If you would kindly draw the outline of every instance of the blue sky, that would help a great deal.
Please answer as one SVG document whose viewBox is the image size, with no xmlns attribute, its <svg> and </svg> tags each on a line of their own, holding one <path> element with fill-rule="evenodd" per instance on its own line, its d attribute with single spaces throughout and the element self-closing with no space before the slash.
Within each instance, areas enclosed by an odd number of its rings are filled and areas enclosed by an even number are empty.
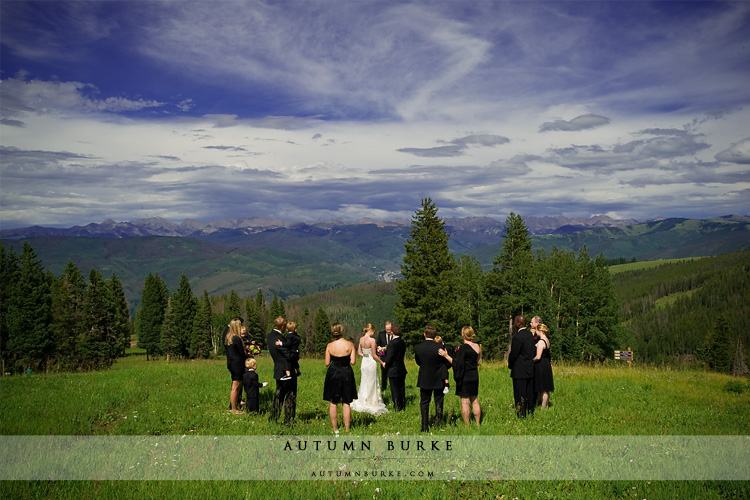
<svg viewBox="0 0 750 500">
<path fill-rule="evenodd" d="M 0 204 L 2 229 L 35 225 L 57 226 L 162 217 L 170 220 L 269 217 L 292 220 L 409 218 L 428 195 L 446 217 L 487 216 L 502 220 L 512 211 L 520 215 L 584 217 L 605 214 L 616 218 L 709 217 L 750 212 L 750 2 L 523 1 L 314 1 L 256 2 L 232 1 L 1 1 L 0 6 Z"/>
</svg>

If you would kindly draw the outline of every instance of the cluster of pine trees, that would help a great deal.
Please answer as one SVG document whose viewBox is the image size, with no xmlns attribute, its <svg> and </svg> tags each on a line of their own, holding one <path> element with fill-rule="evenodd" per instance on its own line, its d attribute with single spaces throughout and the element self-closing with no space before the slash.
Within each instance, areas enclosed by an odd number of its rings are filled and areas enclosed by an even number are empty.
<svg viewBox="0 0 750 500">
<path fill-rule="evenodd" d="M 223 334 L 232 317 L 242 317 L 247 331 L 247 338 L 256 342 L 261 348 L 265 348 L 265 337 L 277 316 L 287 317 L 285 302 L 274 293 L 271 302 L 267 303 L 261 290 L 253 297 L 241 298 L 234 290 L 227 296 L 210 297 L 205 290 L 199 300 L 193 293 L 187 276 L 183 274 L 177 290 L 170 296 L 166 283 L 157 275 L 149 274 L 146 278 L 141 297 L 141 306 L 136 313 L 136 330 L 139 347 L 146 350 L 147 357 L 162 356 L 187 359 L 208 358 L 211 354 L 224 355 Z M 295 310 L 293 320 L 298 323 L 298 330 L 303 339 L 302 350 L 309 354 L 323 354 L 327 343 L 331 341 L 330 322 L 324 308 L 320 307 L 314 317 L 307 308 L 300 312 Z"/>
<path fill-rule="evenodd" d="M 513 332 L 512 320 L 516 315 L 539 316 L 549 326 L 553 357 L 576 361 L 590 361 L 612 356 L 613 350 L 618 349 L 621 336 L 619 306 L 605 258 L 601 255 L 592 261 L 585 246 L 577 253 L 554 249 L 548 254 L 540 252 L 534 257 L 527 227 L 520 216 L 511 213 L 505 223 L 505 234 L 501 251 L 495 258 L 491 269 L 485 273 L 477 259 L 466 255 L 455 257 L 448 248 L 449 237 L 431 199 L 426 198 L 413 218 L 402 271 L 404 278 L 396 284 L 400 299 L 394 310 L 408 344 L 420 341 L 425 325 L 432 324 L 449 344 L 459 345 L 461 326 L 472 325 L 484 346 L 484 354 L 489 357 L 502 357 L 506 354 Z"/>
<path fill-rule="evenodd" d="M 116 358 L 124 353 L 130 342 L 131 328 L 128 307 L 121 283 L 114 273 L 107 281 L 95 268 L 90 271 L 88 281 L 73 263 L 69 262 L 62 276 L 57 278 L 43 268 L 40 260 L 30 244 L 24 243 L 20 255 L 0 243 L 0 355 L 4 372 L 20 372 L 26 370 L 58 370 L 97 369 L 110 366 Z"/>
</svg>

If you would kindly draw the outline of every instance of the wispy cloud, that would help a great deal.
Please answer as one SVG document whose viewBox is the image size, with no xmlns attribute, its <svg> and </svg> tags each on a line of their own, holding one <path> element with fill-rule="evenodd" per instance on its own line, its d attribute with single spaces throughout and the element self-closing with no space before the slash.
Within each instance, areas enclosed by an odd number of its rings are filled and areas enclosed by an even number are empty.
<svg viewBox="0 0 750 500">
<path fill-rule="evenodd" d="M 750 162 L 750 98 L 746 46 L 750 41 L 750 4 L 743 2 L 435 2 L 421 1 L 295 2 L 143 2 L 3 2 L 0 29 L 3 57 L 0 61 L 0 161 L 2 225 L 71 225 L 109 218 L 127 220 L 155 216 L 204 219 L 243 215 L 299 219 L 410 216 L 423 196 L 432 196 L 445 216 L 484 215 L 503 219 L 510 210 L 526 215 L 585 216 L 604 213 L 640 219 L 655 216 L 710 216 L 735 212 L 750 213 L 748 169 Z"/>
</svg>

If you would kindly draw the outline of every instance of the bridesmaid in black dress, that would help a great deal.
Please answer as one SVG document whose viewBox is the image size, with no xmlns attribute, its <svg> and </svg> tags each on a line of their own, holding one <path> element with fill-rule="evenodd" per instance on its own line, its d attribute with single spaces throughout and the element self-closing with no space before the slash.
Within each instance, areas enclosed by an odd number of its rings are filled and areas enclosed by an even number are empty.
<svg viewBox="0 0 750 500">
<path fill-rule="evenodd" d="M 537 353 L 534 359 L 534 392 L 541 395 L 541 404 L 542 408 L 547 408 L 549 401 L 549 393 L 554 391 L 554 386 L 549 347 L 549 340 L 547 336 L 549 329 L 545 324 L 540 324 L 537 328 L 537 334 L 539 339 L 536 345 Z"/>
<path fill-rule="evenodd" d="M 242 320 L 236 316 L 231 321 L 228 327 L 228 331 L 224 339 L 227 361 L 227 367 L 230 372 L 232 383 L 230 393 L 230 409 L 233 414 L 244 414 L 238 409 L 242 388 L 242 382 L 245 369 L 245 365 L 246 353 L 242 341 L 241 331 L 242 325 Z"/>
<path fill-rule="evenodd" d="M 465 424 L 469 425 L 472 412 L 475 421 L 479 426 L 481 417 L 481 410 L 478 400 L 478 387 L 479 381 L 478 366 L 481 362 L 481 346 L 473 341 L 475 337 L 475 332 L 471 326 L 464 326 L 461 333 L 464 343 L 458 348 L 455 358 L 451 358 L 444 350 L 440 353 L 452 363 L 454 379 L 456 383 L 456 395 L 461 398 L 462 416 Z"/>
<path fill-rule="evenodd" d="M 349 431 L 351 422 L 351 413 L 350 404 L 357 396 L 357 391 L 354 373 L 351 367 L 356 363 L 356 351 L 353 343 L 343 337 L 344 329 L 340 323 L 334 323 L 331 329 L 334 340 L 327 345 L 325 353 L 325 363 L 328 368 L 326 374 L 323 399 L 329 402 L 329 415 L 334 432 L 338 433 L 337 420 L 338 416 L 337 404 L 341 402 L 345 430 Z"/>
</svg>

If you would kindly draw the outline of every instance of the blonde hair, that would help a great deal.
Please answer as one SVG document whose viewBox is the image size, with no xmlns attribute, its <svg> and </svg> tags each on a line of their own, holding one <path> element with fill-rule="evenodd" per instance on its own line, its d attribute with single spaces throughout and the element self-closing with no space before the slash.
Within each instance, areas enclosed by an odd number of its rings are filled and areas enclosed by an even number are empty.
<svg viewBox="0 0 750 500">
<path fill-rule="evenodd" d="M 475 337 L 475 333 L 474 329 L 470 326 L 464 326 L 461 331 L 462 339 L 472 341 Z"/>
<path fill-rule="evenodd" d="M 332 325 L 331 329 L 331 333 L 333 338 L 336 339 L 342 338 L 344 333 L 344 328 L 342 324 L 337 322 Z"/>
<path fill-rule="evenodd" d="M 287 322 L 285 318 L 281 316 L 278 316 L 274 321 L 274 328 L 280 331 L 283 331 L 287 324 Z"/>
<path fill-rule="evenodd" d="M 439 343 L 443 343 L 443 340 L 441 336 L 437 335 L 436 335 L 434 339 L 434 342 Z"/>
<path fill-rule="evenodd" d="M 253 358 L 247 358 L 245 361 L 245 367 L 248 369 L 254 369 L 257 367 L 257 363 L 255 359 Z"/>
<path fill-rule="evenodd" d="M 549 328 L 544 324 L 539 324 L 537 328 L 537 331 L 540 331 L 546 335 L 549 333 Z"/>
<path fill-rule="evenodd" d="M 229 326 L 229 331 L 226 336 L 224 340 L 226 345 L 231 345 L 233 337 L 237 337 L 241 338 L 242 321 L 238 318 L 235 317 L 230 321 Z"/>
<path fill-rule="evenodd" d="M 288 331 L 292 332 L 296 332 L 297 328 L 297 323 L 293 321 L 289 321 L 286 326 Z"/>
<path fill-rule="evenodd" d="M 369 323 L 362 329 L 363 333 L 365 333 L 371 330 L 375 331 L 375 327 L 370 323 Z"/>
</svg>

